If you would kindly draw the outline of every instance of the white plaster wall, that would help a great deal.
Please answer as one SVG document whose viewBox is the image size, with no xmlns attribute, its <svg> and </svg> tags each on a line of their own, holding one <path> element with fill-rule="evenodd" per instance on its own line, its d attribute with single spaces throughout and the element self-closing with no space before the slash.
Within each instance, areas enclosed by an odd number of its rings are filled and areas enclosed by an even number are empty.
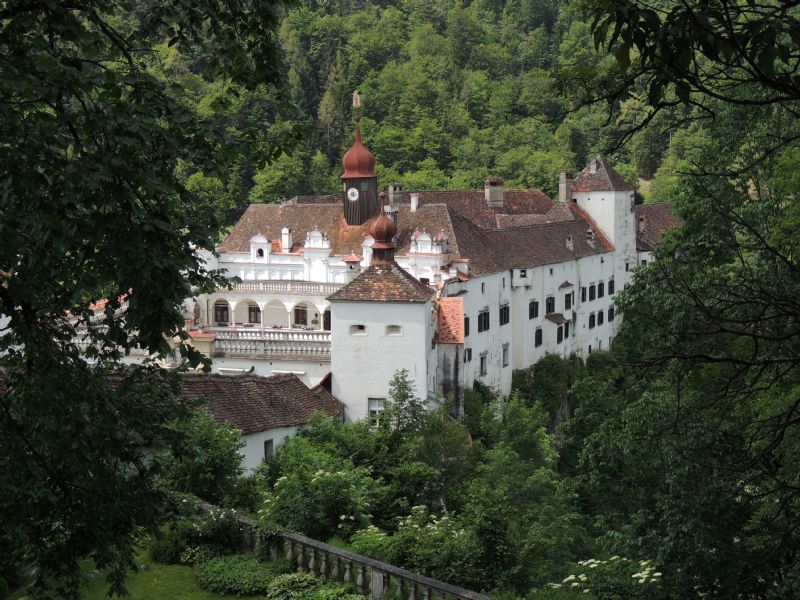
<svg viewBox="0 0 800 600">
<path fill-rule="evenodd" d="M 252 471 L 259 467 L 264 461 L 264 442 L 269 439 L 273 439 L 273 448 L 275 452 L 288 438 L 293 436 L 302 428 L 298 426 L 284 427 L 270 429 L 266 431 L 244 435 L 242 437 L 246 445 L 239 450 L 243 458 L 243 464 L 247 470 Z"/>
<path fill-rule="evenodd" d="M 431 303 L 332 302 L 331 366 L 333 395 L 346 405 L 346 420 L 350 422 L 361 420 L 367 417 L 367 398 L 387 398 L 389 381 L 399 369 L 407 369 L 419 397 L 425 399 L 428 391 L 428 361 L 431 342 Z M 402 336 L 386 335 L 386 325 L 402 325 Z M 366 335 L 351 335 L 350 326 L 361 323 L 366 326 Z"/>
<path fill-rule="evenodd" d="M 472 349 L 472 359 L 463 365 L 464 386 L 470 387 L 475 379 L 490 387 L 498 389 L 506 393 L 510 390 L 513 365 L 512 332 L 514 325 L 513 316 L 509 324 L 500 326 L 499 313 L 500 305 L 504 302 L 512 303 L 511 270 L 469 279 L 464 286 L 464 314 L 470 319 L 470 333 L 465 339 L 465 349 Z M 489 308 L 490 324 L 488 331 L 478 332 L 478 315 L 483 308 Z M 502 367 L 502 348 L 504 344 L 509 344 L 511 354 L 508 367 Z M 480 375 L 480 356 L 484 351 L 487 356 L 487 375 Z"/>
<path fill-rule="evenodd" d="M 260 376 L 268 376 L 292 372 L 309 387 L 313 387 L 319 384 L 331 371 L 331 364 L 327 362 L 317 363 L 296 361 L 262 360 L 257 360 L 238 358 L 212 358 L 211 371 L 215 373 L 232 374 L 249 371 L 253 367 L 253 373 Z"/>
</svg>

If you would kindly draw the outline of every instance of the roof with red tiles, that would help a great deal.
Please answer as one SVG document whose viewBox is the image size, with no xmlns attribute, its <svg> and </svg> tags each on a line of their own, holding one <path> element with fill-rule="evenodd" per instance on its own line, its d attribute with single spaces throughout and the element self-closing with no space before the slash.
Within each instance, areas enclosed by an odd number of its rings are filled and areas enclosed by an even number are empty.
<svg viewBox="0 0 800 600">
<path fill-rule="evenodd" d="M 459 296 L 441 298 L 438 302 L 438 342 L 445 344 L 463 344 L 465 339 L 464 322 L 463 298 Z"/>
<path fill-rule="evenodd" d="M 637 251 L 651 251 L 663 241 L 663 233 L 681 225 L 681 220 L 671 214 L 669 204 L 665 203 L 636 205 L 635 209 L 637 233 Z"/>
<path fill-rule="evenodd" d="M 350 282 L 328 297 L 328 301 L 379 302 L 423 303 L 430 300 L 436 292 L 412 276 L 394 261 L 374 263 Z"/>
<path fill-rule="evenodd" d="M 331 417 L 340 415 L 345 407 L 322 387 L 309 388 L 293 374 L 285 374 L 263 377 L 252 375 L 228 376 L 216 374 L 188 373 L 181 377 L 182 394 L 185 398 L 195 400 L 207 400 L 204 406 L 212 415 L 217 424 L 226 423 L 246 434 L 261 432 L 274 428 L 296 426 L 308 423 L 313 412 L 319 411 Z"/>
<path fill-rule="evenodd" d="M 611 165 L 607 160 L 600 155 L 596 155 L 573 182 L 572 187 L 572 192 L 611 191 L 634 191 L 633 186 L 624 179 Z M 596 168 L 594 174 L 592 170 L 593 163 Z"/>
</svg>

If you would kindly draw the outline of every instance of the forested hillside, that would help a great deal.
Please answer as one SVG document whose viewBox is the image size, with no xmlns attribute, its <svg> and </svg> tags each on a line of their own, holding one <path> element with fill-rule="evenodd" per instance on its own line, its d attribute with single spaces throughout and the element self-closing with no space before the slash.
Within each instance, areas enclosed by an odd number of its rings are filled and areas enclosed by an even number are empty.
<svg viewBox="0 0 800 600">
<path fill-rule="evenodd" d="M 279 33 L 286 60 L 293 107 L 274 102 L 275 95 L 265 90 L 231 96 L 232 88 L 222 81 L 208 82 L 193 74 L 203 59 L 184 56 L 173 48 L 164 47 L 166 73 L 192 91 L 198 112 L 226 120 L 232 131 L 261 130 L 250 155 L 230 164 L 217 180 L 194 174 L 189 187 L 219 196 L 228 207 L 229 222 L 250 202 L 273 202 L 299 194 L 338 192 L 341 156 L 353 140 L 352 91 L 358 89 L 363 100 L 362 136 L 377 158 L 381 186 L 397 180 L 408 189 L 452 189 L 480 187 L 487 174 L 502 176 L 510 187 L 538 187 L 554 195 L 559 169 L 583 167 L 592 153 L 613 151 L 615 166 L 629 181 L 653 177 L 669 144 L 673 113 L 665 113 L 645 132 L 634 135 L 620 150 L 616 147 L 624 128 L 617 123 L 640 108 L 636 103 L 582 105 L 587 81 L 616 66 L 614 58 L 594 50 L 589 22 L 574 5 L 562 0 L 456 1 L 389 0 L 374 4 L 348 1 L 318 2 L 306 0 L 285 14 Z M 232 100 L 224 110 L 218 110 L 220 97 Z"/>
</svg>

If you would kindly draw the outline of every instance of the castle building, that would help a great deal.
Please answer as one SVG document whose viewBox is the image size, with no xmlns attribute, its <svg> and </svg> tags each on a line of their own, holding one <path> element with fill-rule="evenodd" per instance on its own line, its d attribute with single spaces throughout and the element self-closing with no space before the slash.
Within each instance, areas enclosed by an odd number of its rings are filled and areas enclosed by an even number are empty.
<svg viewBox="0 0 800 600">
<path fill-rule="evenodd" d="M 261 375 L 294 374 L 311 387 L 328 380 L 334 397 L 344 403 L 346 420 L 375 419 L 382 408 L 391 378 L 399 369 L 406 369 L 420 396 L 433 403 L 451 399 L 454 412 L 460 413 L 464 388 L 476 381 L 509 393 L 512 371 L 530 366 L 547 353 L 583 356 L 609 347 L 618 327 L 613 297 L 631 278 L 636 267 L 649 261 L 664 231 L 679 224 L 664 205 L 634 205 L 634 190 L 601 155 L 595 156 L 577 177 L 562 171 L 557 201 L 537 189 L 507 190 L 500 178 L 486 178 L 484 190 L 406 191 L 396 183 L 378 195 L 374 157 L 362 143 L 357 120 L 356 141 L 343 157 L 342 194 L 296 197 L 279 204 L 252 204 L 207 262 L 234 278 L 232 286 L 194 299 L 194 343 L 212 357 L 214 370 L 224 373 L 251 371 Z"/>
</svg>

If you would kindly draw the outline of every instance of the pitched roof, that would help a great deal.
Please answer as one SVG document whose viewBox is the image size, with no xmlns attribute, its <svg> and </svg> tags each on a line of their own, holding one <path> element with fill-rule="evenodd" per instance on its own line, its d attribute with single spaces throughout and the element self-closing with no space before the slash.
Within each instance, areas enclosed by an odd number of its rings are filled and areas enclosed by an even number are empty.
<svg viewBox="0 0 800 600">
<path fill-rule="evenodd" d="M 190 400 L 210 399 L 204 406 L 212 415 L 217 424 L 227 423 L 245 434 L 260 432 L 275 428 L 302 425 L 308 423 L 313 412 L 320 411 L 329 416 L 340 415 L 345 406 L 322 387 L 309 388 L 293 374 L 285 374 L 263 377 L 252 375 L 230 376 L 216 374 L 188 373 L 181 378 L 182 395 Z"/>
<path fill-rule="evenodd" d="M 461 255 L 470 257 L 470 276 L 478 276 L 514 268 L 527 268 L 563 262 L 586 256 L 612 251 L 613 247 L 593 224 L 574 203 L 569 203 L 569 210 L 573 212 L 573 220 L 486 231 L 477 227 L 464 218 L 454 216 L 452 220 Z M 592 240 L 586 233 L 592 231 Z"/>
<path fill-rule="evenodd" d="M 640 251 L 651 251 L 663 241 L 663 234 L 667 231 L 681 225 L 681 220 L 671 214 L 669 205 L 665 203 L 654 204 L 636 205 L 635 210 L 637 233 L 636 247 Z"/>
<path fill-rule="evenodd" d="M 445 297 L 438 300 L 438 342 L 446 344 L 463 344 L 465 336 L 464 327 L 464 319 L 463 298 L 459 296 L 457 297 Z"/>
<path fill-rule="evenodd" d="M 633 191 L 633 186 L 624 179 L 611 165 L 607 160 L 600 155 L 596 155 L 573 182 L 572 187 L 573 192 L 610 191 Z M 593 162 L 596 167 L 596 172 L 592 173 L 592 166 Z"/>
<path fill-rule="evenodd" d="M 434 294 L 433 290 L 419 281 L 398 265 L 395 261 L 374 263 L 350 282 L 328 297 L 328 301 L 341 301 L 368 302 L 372 301 L 387 302 L 420 303 L 429 301 Z"/>
</svg>

